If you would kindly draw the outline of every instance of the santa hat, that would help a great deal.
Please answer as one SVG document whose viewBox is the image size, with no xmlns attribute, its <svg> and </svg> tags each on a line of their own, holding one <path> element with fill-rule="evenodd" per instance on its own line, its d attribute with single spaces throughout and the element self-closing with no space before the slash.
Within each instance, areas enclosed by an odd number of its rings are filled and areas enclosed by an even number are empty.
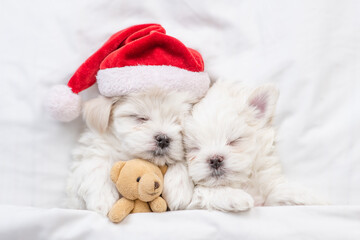
<svg viewBox="0 0 360 240">
<path fill-rule="evenodd" d="M 100 94 L 106 97 L 122 96 L 151 87 L 159 87 L 172 90 L 188 91 L 192 92 L 195 96 L 200 97 L 204 95 L 209 87 L 210 81 L 208 74 L 204 72 L 204 63 L 200 54 L 196 51 L 187 47 L 177 39 L 167 35 L 165 30 L 161 25 L 155 24 L 144 24 L 130 27 L 114 34 L 110 38 L 104 45 L 84 62 L 77 70 L 66 85 L 58 85 L 51 89 L 47 102 L 47 107 L 51 115 L 55 118 L 61 121 L 70 121 L 76 118 L 80 114 L 81 108 L 81 99 L 78 93 L 88 88 L 97 82 Z"/>
</svg>

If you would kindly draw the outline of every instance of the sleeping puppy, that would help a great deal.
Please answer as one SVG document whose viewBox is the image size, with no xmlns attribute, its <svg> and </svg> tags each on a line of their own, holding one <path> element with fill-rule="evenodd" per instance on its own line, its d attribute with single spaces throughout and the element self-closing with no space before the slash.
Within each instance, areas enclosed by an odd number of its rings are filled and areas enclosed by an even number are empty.
<svg viewBox="0 0 360 240">
<path fill-rule="evenodd" d="M 151 89 L 143 92 L 134 93 L 124 97 L 106 98 L 101 96 L 84 104 L 83 116 L 87 124 L 88 128 L 82 135 L 79 141 L 79 146 L 73 151 L 73 161 L 67 187 L 68 198 L 67 205 L 71 208 L 93 210 L 105 216 L 111 207 L 119 197 L 118 193 L 109 176 L 112 165 L 119 160 L 129 160 L 135 158 L 142 158 L 160 166 L 167 164 L 168 170 L 165 176 L 163 196 L 166 200 L 171 210 L 184 209 L 192 198 L 193 186 L 188 174 L 184 156 L 184 152 L 182 140 L 182 123 L 191 106 L 190 96 L 183 92 L 172 92 L 155 89 Z"/>
<path fill-rule="evenodd" d="M 271 123 L 279 93 L 272 85 L 265 85 L 254 89 L 248 88 L 238 83 L 233 83 L 218 81 L 212 87 L 201 101 L 195 105 L 190 116 L 185 120 L 185 143 L 189 173 L 195 184 L 194 194 L 188 209 L 214 209 L 224 211 L 241 211 L 246 210 L 254 206 L 268 205 L 298 205 L 319 204 L 323 203 L 306 190 L 289 183 L 283 176 L 280 163 L 276 154 L 275 143 L 275 130 Z"/>
</svg>

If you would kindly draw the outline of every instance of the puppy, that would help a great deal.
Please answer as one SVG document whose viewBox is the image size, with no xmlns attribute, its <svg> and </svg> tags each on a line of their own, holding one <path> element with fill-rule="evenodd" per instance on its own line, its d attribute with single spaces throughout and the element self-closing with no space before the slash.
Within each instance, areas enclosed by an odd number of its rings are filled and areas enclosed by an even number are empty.
<svg viewBox="0 0 360 240">
<path fill-rule="evenodd" d="M 283 176 L 280 163 L 276 155 L 275 142 L 275 130 L 271 124 L 279 93 L 272 85 L 266 85 L 253 89 L 244 86 L 238 83 L 233 83 L 218 81 L 212 87 L 201 101 L 193 107 L 192 114 L 185 122 L 185 142 L 189 173 L 195 184 L 194 194 L 188 209 L 214 209 L 224 211 L 241 211 L 246 210 L 254 206 L 268 205 L 297 205 L 322 204 L 322 202 L 306 190 L 288 183 Z"/>
<path fill-rule="evenodd" d="M 110 178 L 110 170 L 113 164 L 118 161 L 139 158 L 145 159 L 159 166 L 168 165 L 168 170 L 164 179 L 164 185 L 163 196 L 166 200 L 171 210 L 184 209 L 189 203 L 192 197 L 193 187 L 187 171 L 182 140 L 182 124 L 192 105 L 193 98 L 183 92 L 172 92 L 156 89 L 151 89 L 143 92 L 134 93 L 124 97 L 106 98 L 101 96 L 86 103 L 83 110 L 83 116 L 88 127 L 79 140 L 79 146 L 73 151 L 73 161 L 67 186 L 68 199 L 67 204 L 70 208 L 93 210 L 103 215 L 107 214 L 111 207 L 119 197 L 118 193 Z"/>
</svg>

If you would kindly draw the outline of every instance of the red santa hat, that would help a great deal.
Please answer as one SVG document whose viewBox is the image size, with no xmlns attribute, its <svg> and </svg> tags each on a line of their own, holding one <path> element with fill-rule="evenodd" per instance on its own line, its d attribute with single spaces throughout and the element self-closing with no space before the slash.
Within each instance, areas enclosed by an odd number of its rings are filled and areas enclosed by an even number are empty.
<svg viewBox="0 0 360 240">
<path fill-rule="evenodd" d="M 200 54 L 195 50 L 187 47 L 177 39 L 167 35 L 165 30 L 161 25 L 155 24 L 144 24 L 130 27 L 114 34 L 110 38 L 102 47 L 86 60 L 77 70 L 66 85 L 59 85 L 52 88 L 47 99 L 47 107 L 51 115 L 55 118 L 61 121 L 70 121 L 78 117 L 81 111 L 81 99 L 78 93 L 97 83 L 101 95 L 108 97 L 121 96 L 155 86 L 171 90 L 188 91 L 192 92 L 195 96 L 200 97 L 204 95 L 209 88 L 210 80 L 208 74 L 204 72 L 204 63 Z"/>
</svg>

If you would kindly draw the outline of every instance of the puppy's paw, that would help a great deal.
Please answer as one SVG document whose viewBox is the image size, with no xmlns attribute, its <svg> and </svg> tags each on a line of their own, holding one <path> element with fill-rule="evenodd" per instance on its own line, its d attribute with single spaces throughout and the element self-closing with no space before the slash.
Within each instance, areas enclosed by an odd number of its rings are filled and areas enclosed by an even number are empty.
<svg viewBox="0 0 360 240">
<path fill-rule="evenodd" d="M 116 189 L 109 187 L 104 187 L 101 191 L 101 192 L 88 197 L 86 203 L 86 208 L 89 210 L 94 211 L 104 216 L 106 216 L 114 204 L 119 198 L 119 195 Z"/>
<path fill-rule="evenodd" d="M 213 203 L 213 207 L 217 210 L 229 212 L 237 212 L 249 210 L 250 208 L 254 207 L 254 200 L 251 195 L 250 195 L 244 191 L 239 189 L 233 189 L 229 194 L 223 195 L 222 198 L 218 198 L 216 199 L 218 200 Z"/>
<path fill-rule="evenodd" d="M 202 209 L 208 209 L 209 207 L 207 206 L 210 199 L 209 199 L 202 195 L 198 188 L 195 188 L 194 193 L 192 197 L 191 201 L 186 208 L 187 210 Z"/>
<path fill-rule="evenodd" d="M 282 206 L 289 205 L 326 205 L 330 204 L 326 201 L 315 195 L 315 194 L 304 188 L 296 185 L 283 185 L 285 186 L 280 186 L 274 189 L 269 195 L 266 200 L 265 205 L 270 206 L 274 206 L 278 205 Z"/>
<path fill-rule="evenodd" d="M 166 201 L 170 210 L 172 211 L 177 210 L 181 210 L 186 209 L 190 202 L 191 202 L 194 189 L 194 186 L 192 181 L 188 175 L 187 169 L 184 163 L 177 163 L 169 166 L 168 167 L 167 171 L 164 177 L 164 187 L 163 191 L 162 196 Z"/>
<path fill-rule="evenodd" d="M 192 192 L 188 190 L 193 186 L 188 187 L 180 187 L 176 189 L 172 189 L 164 188 L 162 195 L 163 197 L 166 201 L 170 210 L 173 211 L 186 209 L 190 202 L 192 197 Z"/>
<path fill-rule="evenodd" d="M 270 206 L 277 206 L 275 205 L 282 206 L 301 205 L 328 205 L 330 204 L 326 201 L 321 199 L 315 196 L 312 196 L 306 193 L 304 194 L 285 195 L 274 197 L 271 198 L 273 199 L 266 201 L 265 205 Z"/>
</svg>

